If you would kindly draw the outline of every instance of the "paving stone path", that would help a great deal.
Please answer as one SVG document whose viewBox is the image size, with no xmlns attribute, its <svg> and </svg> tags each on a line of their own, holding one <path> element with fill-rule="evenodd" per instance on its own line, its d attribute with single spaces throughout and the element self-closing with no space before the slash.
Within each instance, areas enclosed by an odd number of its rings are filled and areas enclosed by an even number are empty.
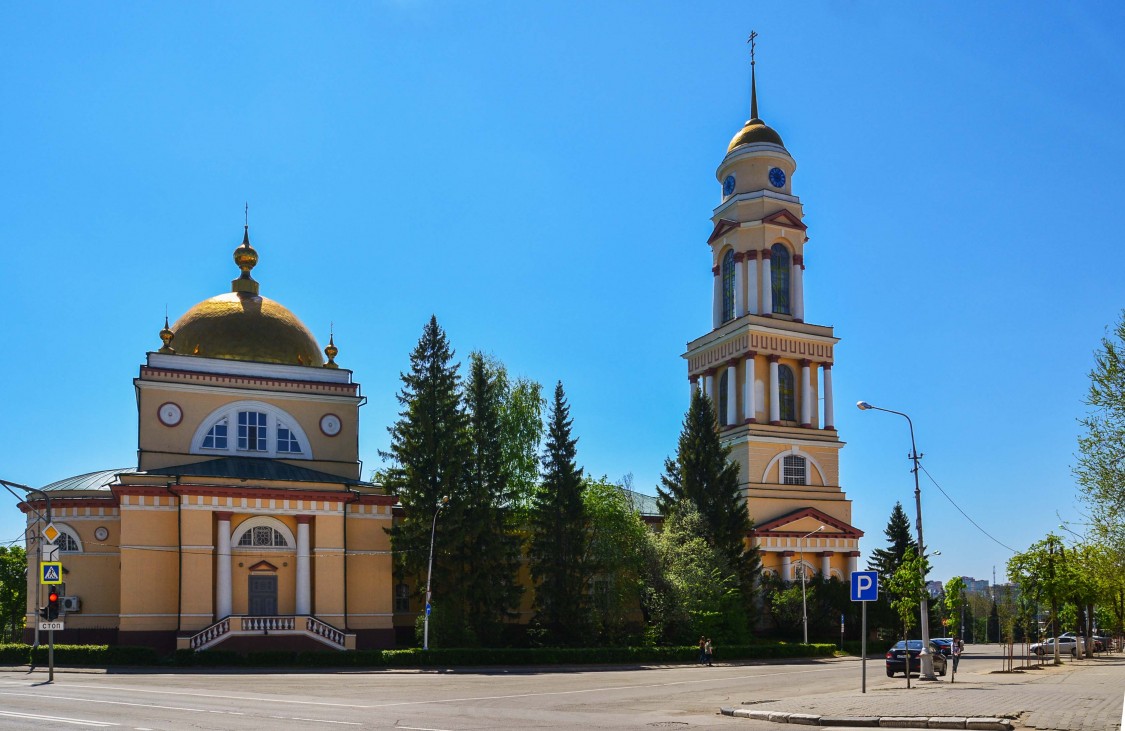
<svg viewBox="0 0 1125 731">
<path fill-rule="evenodd" d="M 959 673 L 954 684 L 947 677 L 938 682 L 912 682 L 912 687 L 882 684 L 874 688 L 870 682 L 866 694 L 854 691 L 795 697 L 786 700 L 758 702 L 746 698 L 739 707 L 745 709 L 810 714 L 825 717 L 897 717 L 908 716 L 987 717 L 1011 719 L 1016 727 L 1070 731 L 1118 731 L 1121 727 L 1125 689 L 1125 655 L 1116 654 L 1012 673 L 985 672 Z"/>
</svg>

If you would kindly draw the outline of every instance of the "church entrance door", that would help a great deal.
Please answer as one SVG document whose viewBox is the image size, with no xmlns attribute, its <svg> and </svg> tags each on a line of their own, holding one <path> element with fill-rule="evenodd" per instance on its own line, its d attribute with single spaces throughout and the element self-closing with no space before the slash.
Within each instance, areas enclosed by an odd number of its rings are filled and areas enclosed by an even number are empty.
<svg viewBox="0 0 1125 731">
<path fill-rule="evenodd" d="M 276 616 L 278 604 L 277 597 L 277 575 L 250 575 L 248 587 L 248 612 L 250 616 Z"/>
</svg>

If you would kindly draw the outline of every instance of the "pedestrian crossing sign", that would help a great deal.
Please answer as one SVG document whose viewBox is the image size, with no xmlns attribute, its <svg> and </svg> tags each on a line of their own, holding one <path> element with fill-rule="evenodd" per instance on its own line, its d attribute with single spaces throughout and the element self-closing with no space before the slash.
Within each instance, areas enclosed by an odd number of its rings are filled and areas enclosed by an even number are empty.
<svg viewBox="0 0 1125 731">
<path fill-rule="evenodd" d="M 62 576 L 62 562 L 42 562 L 40 565 L 40 584 L 45 585 L 57 585 L 63 583 Z"/>
</svg>

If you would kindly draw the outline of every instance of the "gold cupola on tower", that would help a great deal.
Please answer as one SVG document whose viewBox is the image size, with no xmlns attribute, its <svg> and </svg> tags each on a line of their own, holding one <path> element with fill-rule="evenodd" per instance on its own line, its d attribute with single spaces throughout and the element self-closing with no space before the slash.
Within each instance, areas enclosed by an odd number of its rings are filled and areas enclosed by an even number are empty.
<svg viewBox="0 0 1125 731">
<path fill-rule="evenodd" d="M 769 143 L 784 147 L 782 139 L 778 133 L 762 121 L 758 116 L 754 51 L 752 44 L 751 57 L 752 80 L 751 91 L 751 118 L 745 123 L 743 127 L 732 139 L 728 147 L 728 153 L 740 146 L 755 143 Z M 752 33 L 751 44 L 756 35 Z"/>
<path fill-rule="evenodd" d="M 323 366 L 325 361 L 315 337 L 291 311 L 279 303 L 259 294 L 260 284 L 249 274 L 259 261 L 259 254 L 250 244 L 247 225 L 242 244 L 234 250 L 233 258 L 241 274 L 231 282 L 231 292 L 215 296 L 193 306 L 171 328 L 178 353 L 213 358 L 291 365 Z"/>
</svg>

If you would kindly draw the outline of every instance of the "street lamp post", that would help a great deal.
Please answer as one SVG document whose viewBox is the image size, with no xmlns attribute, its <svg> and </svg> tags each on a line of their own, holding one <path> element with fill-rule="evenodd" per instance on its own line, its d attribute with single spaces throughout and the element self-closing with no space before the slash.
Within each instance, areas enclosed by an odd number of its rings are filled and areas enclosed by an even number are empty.
<svg viewBox="0 0 1125 731">
<path fill-rule="evenodd" d="M 437 505 L 432 522 L 431 539 L 425 596 L 424 619 L 423 650 L 428 650 L 428 630 L 430 614 L 431 586 L 434 542 L 436 530 L 436 521 L 441 509 L 447 505 L 449 501 L 449 496 L 443 496 Z"/>
<path fill-rule="evenodd" d="M 933 664 L 933 659 L 929 647 L 928 598 L 928 589 L 926 589 L 926 567 L 919 479 L 919 464 L 920 456 L 917 451 L 912 421 L 906 413 L 874 406 L 864 401 L 859 401 L 856 406 L 861 410 L 877 410 L 902 416 L 908 421 L 912 447 L 910 458 L 913 463 L 913 470 L 915 485 L 914 493 L 916 505 L 916 524 L 920 558 L 920 570 L 923 588 L 921 600 L 921 623 L 922 645 L 919 658 L 921 663 L 920 680 L 936 680 Z"/>
<path fill-rule="evenodd" d="M 821 525 L 816 529 L 802 536 L 800 540 L 801 570 L 802 604 L 803 640 L 806 645 L 808 644 L 807 601 L 806 598 L 806 574 L 804 556 L 804 541 L 810 536 L 823 530 L 825 526 Z"/>
</svg>

